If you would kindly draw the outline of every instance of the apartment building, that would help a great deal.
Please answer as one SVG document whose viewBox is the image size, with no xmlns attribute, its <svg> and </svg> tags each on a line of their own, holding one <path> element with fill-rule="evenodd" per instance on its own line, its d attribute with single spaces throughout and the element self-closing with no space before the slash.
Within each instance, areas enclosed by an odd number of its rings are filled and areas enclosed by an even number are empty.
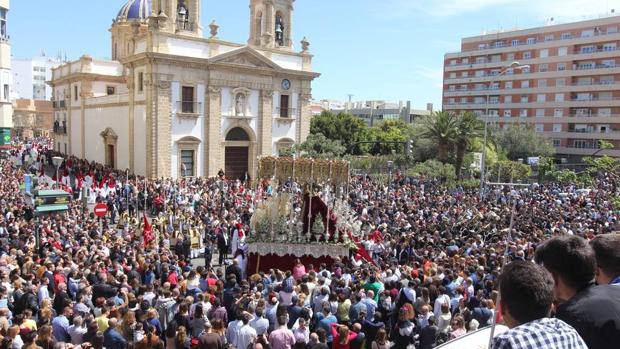
<svg viewBox="0 0 620 349">
<path fill-rule="evenodd" d="M 7 27 L 7 17 L 9 9 L 9 0 L 0 0 L 0 89 L 0 149 L 6 148 L 10 146 L 10 136 L 13 125 L 13 110 L 10 93 L 11 87 L 11 47 Z"/>
<path fill-rule="evenodd" d="M 576 158 L 596 154 L 620 155 L 620 15 L 606 18 L 520 30 L 501 32 L 462 39 L 461 51 L 444 55 L 443 110 L 456 112 L 471 111 L 504 129 L 512 124 L 525 122 L 534 125 L 536 131 L 551 139 L 558 155 L 565 158 Z M 599 151 L 599 139 L 614 143 L 615 149 Z"/>
</svg>

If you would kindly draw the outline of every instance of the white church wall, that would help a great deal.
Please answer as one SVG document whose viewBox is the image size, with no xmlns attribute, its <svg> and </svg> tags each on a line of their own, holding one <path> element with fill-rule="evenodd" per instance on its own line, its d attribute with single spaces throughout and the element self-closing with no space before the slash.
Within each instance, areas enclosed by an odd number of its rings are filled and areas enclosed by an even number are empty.
<svg viewBox="0 0 620 349">
<path fill-rule="evenodd" d="M 205 144 L 203 135 L 205 134 L 205 125 L 204 108 L 201 103 L 197 109 L 199 115 L 197 118 L 177 117 L 177 111 L 180 100 L 180 82 L 172 82 L 171 87 L 172 112 L 171 155 L 171 178 L 177 178 L 178 170 L 180 166 L 180 160 L 178 157 L 178 141 L 183 138 L 190 136 L 201 140 L 196 157 L 196 172 L 198 176 L 203 176 L 203 163 Z M 197 96 L 205 96 L 205 84 L 197 84 L 196 91 Z M 198 98 L 203 104 L 205 99 Z"/>
<path fill-rule="evenodd" d="M 134 108 L 134 173 L 142 175 L 146 175 L 146 110 L 145 105 L 136 105 Z"/>
<path fill-rule="evenodd" d="M 70 145 L 70 149 L 67 151 L 72 155 L 78 157 L 82 157 L 81 148 L 82 141 L 81 126 L 82 126 L 81 119 L 81 109 L 75 109 L 71 111 L 71 117 L 67 119 L 67 123 L 71 122 L 71 127 L 67 129 L 67 134 L 71 140 Z M 87 135 L 85 139 L 89 139 Z"/>
<path fill-rule="evenodd" d="M 232 116 L 233 107 L 232 94 L 232 88 L 225 87 L 221 89 L 221 112 L 222 116 Z"/>
<path fill-rule="evenodd" d="M 274 53 L 271 53 L 271 60 L 277 64 L 281 67 L 286 69 L 297 70 L 302 70 L 303 66 L 303 62 L 302 57 L 290 55 Z"/>
<path fill-rule="evenodd" d="M 129 157 L 127 153 L 129 136 L 127 124 L 128 110 L 127 106 L 99 108 L 86 109 L 85 119 L 88 126 L 85 130 L 85 146 L 87 159 L 101 163 L 105 163 L 105 153 L 104 142 L 101 134 L 108 126 L 118 135 L 116 151 L 116 167 L 120 169 L 124 169 L 129 167 Z M 79 147 L 80 143 L 76 143 L 72 137 L 73 147 Z"/>
<path fill-rule="evenodd" d="M 209 47 L 206 43 L 189 40 L 179 38 L 165 37 L 165 44 L 169 52 L 176 55 L 183 56 L 201 58 L 209 58 Z"/>
</svg>

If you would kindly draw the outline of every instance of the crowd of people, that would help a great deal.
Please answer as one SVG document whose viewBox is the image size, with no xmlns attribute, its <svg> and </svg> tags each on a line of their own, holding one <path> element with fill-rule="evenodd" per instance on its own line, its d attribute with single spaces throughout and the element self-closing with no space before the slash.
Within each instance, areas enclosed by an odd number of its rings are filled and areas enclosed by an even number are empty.
<svg viewBox="0 0 620 349">
<path fill-rule="evenodd" d="M 485 327 L 503 324 L 510 328 L 493 339 L 492 348 L 616 348 L 620 340 L 620 216 L 609 200 L 611 187 L 602 173 L 594 188 L 582 189 L 554 184 L 536 184 L 522 188 L 491 187 L 482 200 L 476 190 L 464 188 L 447 189 L 439 183 L 396 174 L 388 186 L 368 176 L 353 176 L 345 195 L 361 224 L 365 237 L 361 241 L 371 260 L 365 262 L 356 257 L 316 265 L 304 264 L 298 259 L 283 259 L 280 268 L 257 273 L 247 269 L 247 244 L 251 235 L 250 219 L 259 202 L 280 189 L 265 181 L 258 185 L 221 178 L 147 179 L 74 157 L 65 157 L 57 173 L 51 162 L 55 154 L 46 138 L 16 143 L 8 159 L 0 161 L 0 348 L 129 348 L 342 349 L 431 348 Z M 36 217 L 23 188 L 26 172 L 34 176 L 33 189 L 63 188 L 74 196 L 68 211 Z M 108 204 L 108 215 L 100 220 L 87 208 L 95 202 Z M 293 185 L 286 189 L 294 193 L 293 209 L 302 210 L 301 189 Z M 148 240 L 140 223 L 146 219 L 156 233 Z"/>
</svg>

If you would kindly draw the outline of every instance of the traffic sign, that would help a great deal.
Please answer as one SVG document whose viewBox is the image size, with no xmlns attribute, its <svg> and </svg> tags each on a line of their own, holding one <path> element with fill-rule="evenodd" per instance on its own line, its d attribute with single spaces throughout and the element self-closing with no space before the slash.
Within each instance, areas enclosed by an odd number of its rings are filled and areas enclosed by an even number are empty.
<svg viewBox="0 0 620 349">
<path fill-rule="evenodd" d="M 104 217 L 107 213 L 108 209 L 106 204 L 104 203 L 100 203 L 94 206 L 94 214 L 98 217 Z"/>
</svg>

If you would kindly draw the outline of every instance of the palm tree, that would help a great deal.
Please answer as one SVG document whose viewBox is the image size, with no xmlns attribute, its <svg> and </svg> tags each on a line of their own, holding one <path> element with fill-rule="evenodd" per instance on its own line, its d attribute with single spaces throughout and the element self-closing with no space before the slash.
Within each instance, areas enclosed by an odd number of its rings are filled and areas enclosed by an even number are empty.
<svg viewBox="0 0 620 349">
<path fill-rule="evenodd" d="M 473 112 L 464 112 L 461 116 L 457 118 L 454 142 L 456 150 L 455 165 L 455 172 L 457 179 L 461 179 L 461 167 L 462 167 L 465 155 L 473 141 L 483 135 L 484 128 L 484 124 Z"/>
<path fill-rule="evenodd" d="M 454 144 L 454 141 L 457 134 L 457 119 L 452 112 L 439 111 L 424 119 L 422 130 L 420 136 L 431 140 L 436 144 L 438 153 L 437 159 L 445 164 L 448 159 L 448 152 Z"/>
</svg>

